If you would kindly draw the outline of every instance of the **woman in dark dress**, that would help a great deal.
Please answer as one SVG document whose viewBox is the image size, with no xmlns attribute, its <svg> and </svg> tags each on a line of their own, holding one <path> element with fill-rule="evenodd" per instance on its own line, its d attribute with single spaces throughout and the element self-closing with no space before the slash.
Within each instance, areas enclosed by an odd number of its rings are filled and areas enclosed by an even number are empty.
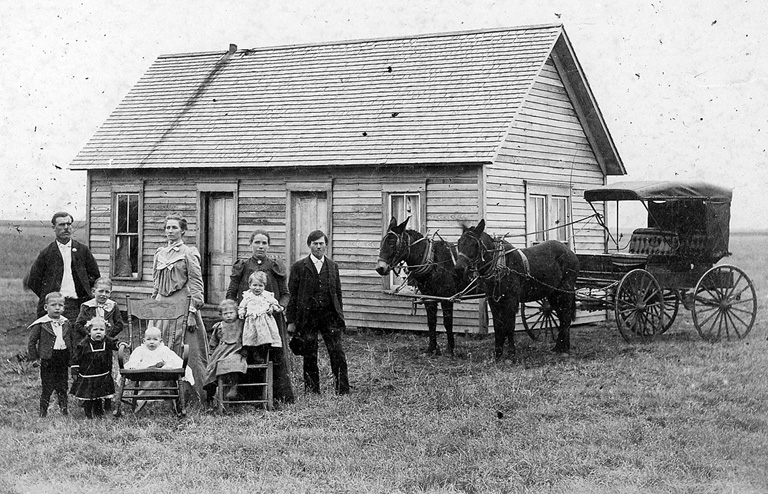
<svg viewBox="0 0 768 494">
<path fill-rule="evenodd" d="M 248 279 L 253 272 L 260 271 L 267 273 L 267 284 L 265 289 L 273 293 L 281 306 L 286 307 L 289 300 L 289 294 L 287 286 L 287 274 L 282 262 L 267 256 L 270 244 L 270 236 L 266 231 L 256 230 L 251 234 L 250 241 L 252 256 L 245 260 L 238 261 L 233 267 L 227 292 L 226 297 L 239 303 L 242 299 L 243 293 L 249 289 Z M 273 362 L 274 368 L 274 400 L 288 403 L 293 403 L 295 398 L 287 367 L 287 341 L 286 326 L 282 312 L 274 314 L 279 329 L 283 345 L 280 349 L 275 348 L 270 353 L 270 358 Z"/>
</svg>

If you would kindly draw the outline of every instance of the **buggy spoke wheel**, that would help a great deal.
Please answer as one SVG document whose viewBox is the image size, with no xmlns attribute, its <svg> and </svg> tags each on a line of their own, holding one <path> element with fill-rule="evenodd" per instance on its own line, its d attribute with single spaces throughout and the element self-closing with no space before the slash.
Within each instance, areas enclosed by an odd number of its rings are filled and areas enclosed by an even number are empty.
<svg viewBox="0 0 768 494">
<path fill-rule="evenodd" d="M 675 320 L 678 313 L 680 302 L 680 297 L 676 289 L 663 289 L 664 310 L 662 316 L 662 323 L 660 333 L 664 333 L 671 327 Z"/>
<path fill-rule="evenodd" d="M 755 320 L 757 311 L 757 299 L 754 287 L 748 276 L 739 268 L 729 265 L 714 266 L 702 276 L 695 287 L 694 293 L 692 313 L 694 325 L 702 338 L 708 341 L 716 341 L 721 339 L 744 338 L 751 330 Z"/>
<path fill-rule="evenodd" d="M 651 341 L 655 335 L 662 331 L 665 304 L 662 290 L 655 278 L 648 272 L 642 269 L 636 269 L 626 274 L 619 283 L 615 296 L 615 315 L 618 328 L 623 338 L 630 343 Z"/>
<path fill-rule="evenodd" d="M 548 300 L 544 299 L 543 300 L 521 303 L 521 317 L 524 329 L 531 338 L 535 340 L 542 336 L 546 339 L 547 337 L 554 341 L 555 337 L 555 330 L 559 331 L 560 321 L 556 313 L 552 308 Z"/>
</svg>

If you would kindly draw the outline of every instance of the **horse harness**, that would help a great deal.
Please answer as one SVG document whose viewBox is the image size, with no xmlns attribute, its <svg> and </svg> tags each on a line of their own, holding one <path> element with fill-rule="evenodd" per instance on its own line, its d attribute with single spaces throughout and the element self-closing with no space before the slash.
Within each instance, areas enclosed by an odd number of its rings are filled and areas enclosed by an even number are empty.
<svg viewBox="0 0 768 494">
<path fill-rule="evenodd" d="M 494 281 L 493 286 L 493 294 L 492 298 L 497 301 L 501 299 L 500 285 L 501 280 L 509 273 L 515 273 L 527 279 L 532 279 L 530 272 L 530 264 L 528 258 L 520 248 L 512 247 L 506 249 L 502 238 L 493 238 L 494 247 L 493 250 L 489 251 L 478 238 L 473 237 L 478 244 L 480 252 L 480 261 L 486 262 L 479 266 L 465 254 L 460 252 L 458 255 L 466 258 L 475 269 L 478 278 Z M 507 266 L 506 259 L 506 255 L 517 252 L 519 256 L 523 267 L 523 271 L 519 272 Z M 484 261 L 486 252 L 493 252 L 493 256 L 490 260 Z M 486 273 L 482 275 L 481 271 L 488 266 L 490 267 Z"/>
</svg>

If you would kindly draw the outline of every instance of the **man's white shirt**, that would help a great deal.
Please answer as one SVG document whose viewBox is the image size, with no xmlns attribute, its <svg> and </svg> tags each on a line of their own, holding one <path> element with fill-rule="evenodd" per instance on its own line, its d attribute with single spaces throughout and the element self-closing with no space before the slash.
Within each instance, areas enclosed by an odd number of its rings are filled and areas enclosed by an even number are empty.
<svg viewBox="0 0 768 494">
<path fill-rule="evenodd" d="M 324 262 L 324 257 L 319 259 L 314 256 L 315 255 L 309 255 L 312 260 L 315 266 L 316 270 L 318 274 L 320 273 Z"/>
<path fill-rule="evenodd" d="M 71 240 L 67 244 L 63 244 L 56 240 L 56 242 L 63 259 L 63 276 L 62 276 L 60 292 L 67 298 L 77 299 L 77 294 L 75 284 L 72 274 L 72 244 Z"/>
</svg>

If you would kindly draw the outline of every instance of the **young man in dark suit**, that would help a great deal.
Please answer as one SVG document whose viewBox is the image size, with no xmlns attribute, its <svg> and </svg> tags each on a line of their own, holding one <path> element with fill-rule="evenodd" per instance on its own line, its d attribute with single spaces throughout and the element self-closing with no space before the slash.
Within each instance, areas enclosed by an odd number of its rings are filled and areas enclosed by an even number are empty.
<svg viewBox="0 0 768 494">
<path fill-rule="evenodd" d="M 80 310 L 80 305 L 90 298 L 93 284 L 100 276 L 99 268 L 88 247 L 71 238 L 73 218 L 68 212 L 56 212 L 51 220 L 56 239 L 40 252 L 25 280 L 25 286 L 33 291 L 39 298 L 37 314 L 39 318 L 46 314 L 44 306 L 45 296 L 52 292 L 60 292 L 65 296 L 64 316 L 74 325 Z"/>
<path fill-rule="evenodd" d="M 326 256 L 328 238 L 322 231 L 316 230 L 309 234 L 307 241 L 311 254 L 293 264 L 290 271 L 289 284 L 290 299 L 286 311 L 289 333 L 295 333 L 302 343 L 300 352 L 303 356 L 303 372 L 306 391 L 320 393 L 319 374 L 317 359 L 318 348 L 317 337 L 318 333 L 322 336 L 328 351 L 332 371 L 335 381 L 335 390 L 337 394 L 348 394 L 350 390 L 346 359 L 342 344 L 341 335 L 345 327 L 339 271 L 337 264 Z"/>
</svg>

